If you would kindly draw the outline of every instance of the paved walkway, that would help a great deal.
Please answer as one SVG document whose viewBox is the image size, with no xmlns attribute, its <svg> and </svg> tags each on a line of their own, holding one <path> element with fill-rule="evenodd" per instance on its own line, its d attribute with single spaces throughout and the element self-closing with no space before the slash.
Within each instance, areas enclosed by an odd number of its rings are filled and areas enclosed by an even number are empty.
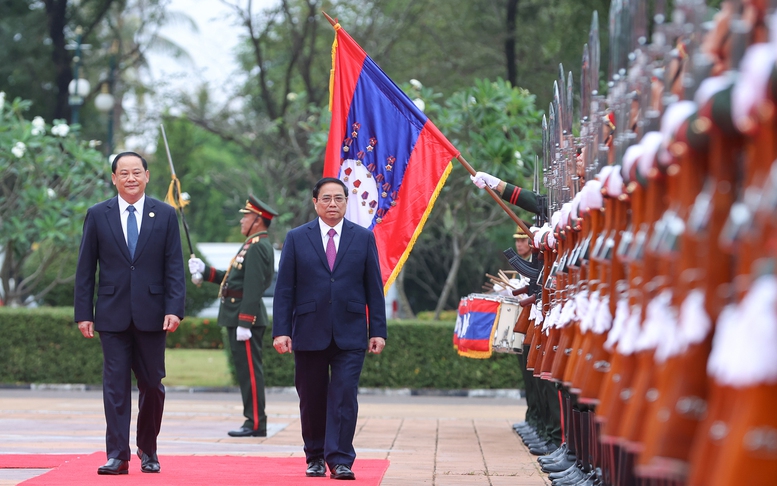
<svg viewBox="0 0 777 486">
<path fill-rule="evenodd" d="M 525 401 L 512 398 L 487 398 L 373 395 L 361 395 L 355 446 L 359 458 L 389 459 L 390 466 L 382 482 L 382 486 L 435 485 L 543 486 L 551 484 L 511 428 L 511 424 L 525 415 Z M 240 398 L 237 393 L 205 393 L 168 392 L 165 413 L 159 440 L 159 455 L 164 469 L 164 455 L 230 455 L 303 456 L 297 397 L 294 393 L 273 392 L 267 394 L 268 438 L 229 438 L 225 431 L 238 427 L 241 422 Z M 0 389 L 0 454 L 19 453 L 89 453 L 104 450 L 104 422 L 101 391 L 34 390 Z M 0 469 L 0 486 L 15 485 L 46 470 Z"/>
</svg>

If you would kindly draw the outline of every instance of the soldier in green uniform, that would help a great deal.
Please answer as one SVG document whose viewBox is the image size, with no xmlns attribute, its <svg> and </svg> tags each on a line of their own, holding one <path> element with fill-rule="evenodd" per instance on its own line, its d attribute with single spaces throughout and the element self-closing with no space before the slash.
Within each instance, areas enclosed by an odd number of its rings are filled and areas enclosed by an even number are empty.
<svg viewBox="0 0 777 486">
<path fill-rule="evenodd" d="M 265 410 L 265 393 L 262 360 L 262 340 L 269 319 L 261 296 L 271 284 L 274 271 L 274 251 L 268 240 L 268 227 L 277 212 L 253 196 L 249 196 L 244 208 L 239 211 L 245 214 L 240 221 L 242 234 L 247 238 L 225 272 L 206 265 L 198 258 L 190 258 L 189 269 L 193 275 L 199 273 L 203 275 L 203 280 L 220 284 L 219 295 L 221 302 L 218 319 L 219 325 L 227 328 L 231 353 L 242 395 L 245 420 L 240 428 L 227 433 L 233 437 L 266 437 L 267 426 Z"/>
</svg>

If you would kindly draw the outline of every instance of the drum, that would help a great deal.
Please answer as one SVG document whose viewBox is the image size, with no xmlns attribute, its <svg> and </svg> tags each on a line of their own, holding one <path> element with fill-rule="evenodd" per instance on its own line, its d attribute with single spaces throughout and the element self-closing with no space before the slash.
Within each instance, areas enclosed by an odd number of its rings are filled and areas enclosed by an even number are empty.
<svg viewBox="0 0 777 486">
<path fill-rule="evenodd" d="M 492 339 L 492 347 L 494 352 L 517 354 L 521 354 L 523 342 L 525 334 L 514 332 L 515 325 L 523 309 L 520 305 L 518 300 L 507 297 L 500 297 L 500 306 L 495 328 Z"/>
</svg>

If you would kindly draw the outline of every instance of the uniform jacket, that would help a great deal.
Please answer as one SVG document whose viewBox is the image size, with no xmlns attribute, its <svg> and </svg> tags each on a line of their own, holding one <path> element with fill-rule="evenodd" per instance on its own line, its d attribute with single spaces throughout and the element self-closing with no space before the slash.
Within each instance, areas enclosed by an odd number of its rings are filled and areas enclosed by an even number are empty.
<svg viewBox="0 0 777 486">
<path fill-rule="evenodd" d="M 273 336 L 291 336 L 293 349 L 303 351 L 324 350 L 333 340 L 340 349 L 367 349 L 369 337 L 387 337 L 385 305 L 379 261 L 373 232 L 344 219 L 344 223 L 334 268 L 330 271 L 324 248 L 318 218 L 287 233 L 281 257 L 274 296 L 273 319 Z"/>
<path fill-rule="evenodd" d="M 218 319 L 219 325 L 226 327 L 236 327 L 267 326 L 269 322 L 262 296 L 265 291 L 271 284 L 274 271 L 274 251 L 267 237 L 267 232 L 263 231 L 249 236 L 233 259 L 228 271 L 219 270 L 206 265 L 203 275 L 206 281 L 218 283 L 222 283 L 222 289 L 226 295 L 222 296 Z"/>
<path fill-rule="evenodd" d="M 164 315 L 171 314 L 183 319 L 185 302 L 185 279 L 179 227 L 175 211 L 171 206 L 147 196 L 144 205 L 144 212 L 134 259 L 131 259 L 122 229 L 117 196 L 88 208 L 84 222 L 83 233 L 76 272 L 74 305 L 75 321 L 94 321 L 96 331 L 120 332 L 126 330 L 132 321 L 140 331 L 163 331 Z M 99 261 L 99 279 L 94 279 Z M 96 305 L 94 301 L 95 287 L 97 291 Z"/>
</svg>

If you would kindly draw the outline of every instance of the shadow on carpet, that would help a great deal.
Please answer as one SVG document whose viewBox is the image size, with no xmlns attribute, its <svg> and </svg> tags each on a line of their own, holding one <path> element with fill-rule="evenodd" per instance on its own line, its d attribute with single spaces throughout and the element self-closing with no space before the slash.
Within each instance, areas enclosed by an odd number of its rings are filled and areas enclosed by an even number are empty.
<svg viewBox="0 0 777 486">
<path fill-rule="evenodd" d="M 121 486 L 142 485 L 188 486 L 199 485 L 255 485 L 259 484 L 293 486 L 301 485 L 310 486 L 317 483 L 330 484 L 328 477 L 324 478 L 308 478 L 304 476 L 306 465 L 303 457 L 211 456 L 173 456 L 161 455 L 161 474 L 145 474 L 140 472 L 140 461 L 135 456 L 130 462 L 129 474 L 121 476 Z M 105 463 L 106 459 L 103 451 L 88 455 L 63 455 L 60 464 L 49 472 L 23 482 L 24 486 L 47 486 L 55 484 L 63 486 L 88 485 L 117 485 L 117 478 L 110 476 L 96 475 L 97 468 Z M 357 480 L 346 484 L 361 485 L 379 485 L 389 465 L 389 460 L 369 459 L 357 459 L 352 467 Z M 50 464 L 55 455 L 41 455 L 46 457 L 41 463 Z M 46 468 L 39 465 L 31 465 L 30 468 Z"/>
</svg>

